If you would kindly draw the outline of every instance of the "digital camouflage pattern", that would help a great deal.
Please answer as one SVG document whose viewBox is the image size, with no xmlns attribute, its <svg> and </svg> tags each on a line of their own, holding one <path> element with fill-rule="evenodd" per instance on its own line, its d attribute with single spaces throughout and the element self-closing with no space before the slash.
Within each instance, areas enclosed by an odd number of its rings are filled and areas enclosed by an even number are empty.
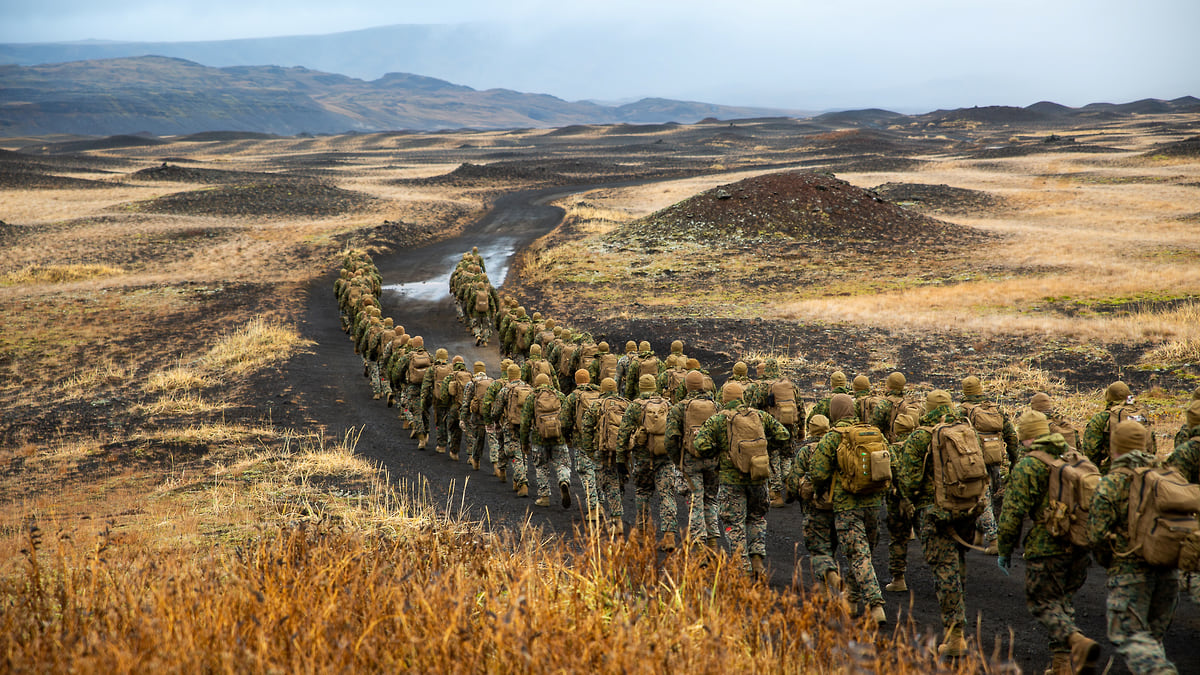
<svg viewBox="0 0 1200 675">
<path fill-rule="evenodd" d="M 580 435 L 579 447 L 582 451 L 580 455 L 586 457 L 587 463 L 595 467 L 596 497 L 600 507 L 607 514 L 610 525 L 619 525 L 623 517 L 623 506 L 621 490 L 621 479 L 617 465 L 617 458 L 605 458 L 598 452 L 597 445 L 598 406 L 593 406 L 584 413 L 583 426 Z M 616 396 L 616 393 L 606 392 L 601 395 L 601 400 Z M 625 458 L 621 458 L 622 464 Z"/>
<path fill-rule="evenodd" d="M 718 458 L 697 458 L 683 448 L 683 443 L 686 407 L 688 402 L 695 399 L 713 400 L 712 392 L 701 391 L 689 392 L 685 398 L 672 406 L 668 414 L 666 430 L 666 448 L 671 461 L 680 467 L 689 490 L 689 510 L 688 533 L 689 539 L 702 542 L 720 536 L 718 462 Z"/>
<path fill-rule="evenodd" d="M 837 451 L 842 441 L 842 433 L 838 429 L 844 429 L 858 422 L 856 417 L 850 417 L 837 421 L 834 425 L 818 442 L 811 459 L 809 469 L 809 475 L 819 493 L 831 489 L 834 511 L 845 511 L 869 508 L 873 508 L 877 511 L 882 502 L 883 492 L 878 492 L 871 494 L 853 494 L 845 490 L 840 479 L 837 457 Z"/>
<path fill-rule="evenodd" d="M 656 494 L 659 501 L 659 514 L 658 529 L 660 533 L 678 533 L 677 513 L 678 509 L 674 468 L 668 455 L 654 456 L 644 442 L 636 442 L 637 431 L 641 428 L 644 401 L 657 394 L 653 392 L 646 392 L 633 399 L 625 413 L 618 435 L 618 448 L 630 448 L 630 477 L 635 487 L 635 507 L 637 527 L 649 529 L 649 524 L 652 520 L 650 502 Z"/>
<path fill-rule="evenodd" d="M 726 427 L 726 420 L 719 412 L 699 430 L 694 440 L 694 446 L 700 456 L 706 458 L 719 457 L 719 479 L 721 484 L 736 485 L 752 485 L 766 482 L 752 480 L 749 475 L 738 470 L 729 457 L 729 443 Z M 786 428 L 766 412 L 756 409 L 762 421 L 769 449 L 773 444 L 778 451 L 788 447 L 790 436 Z M 723 411 L 735 411 L 744 405 L 740 400 L 734 400 L 723 407 Z"/>
<path fill-rule="evenodd" d="M 555 478 L 555 485 L 569 484 L 571 477 L 571 460 L 566 441 L 570 434 L 573 423 L 573 415 L 566 403 L 566 396 L 550 385 L 542 385 L 534 388 L 526 400 L 523 408 L 519 434 L 523 447 L 528 455 L 533 459 L 539 497 L 548 497 L 551 492 L 551 479 Z M 546 440 L 541 437 L 534 422 L 536 397 L 543 392 L 550 392 L 558 399 L 560 408 L 558 417 L 562 435 L 559 440 Z"/>
<path fill-rule="evenodd" d="M 840 394 L 850 394 L 850 388 L 843 386 L 839 387 L 835 387 L 831 390 L 830 395 L 823 398 L 813 405 L 805 418 L 806 423 L 812 419 L 815 415 L 823 415 L 829 418 L 829 403 L 833 395 Z"/>
<path fill-rule="evenodd" d="M 1184 429 L 1185 436 L 1183 442 L 1178 442 L 1179 435 L 1176 438 L 1177 442 L 1173 451 L 1165 462 L 1179 470 L 1186 480 L 1192 483 L 1200 483 L 1200 425 Z"/>
</svg>

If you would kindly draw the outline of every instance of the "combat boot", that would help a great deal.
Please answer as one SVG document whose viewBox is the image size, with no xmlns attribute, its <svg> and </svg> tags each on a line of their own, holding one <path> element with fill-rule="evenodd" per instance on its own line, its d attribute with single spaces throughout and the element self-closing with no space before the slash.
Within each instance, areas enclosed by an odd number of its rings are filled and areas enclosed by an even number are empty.
<svg viewBox="0 0 1200 675">
<path fill-rule="evenodd" d="M 998 543 L 996 539 L 988 540 L 984 553 L 987 555 L 998 556 Z"/>
<path fill-rule="evenodd" d="M 619 519 L 615 518 L 610 521 L 608 529 L 609 529 L 609 534 L 613 536 L 624 536 L 624 522 Z"/>
<path fill-rule="evenodd" d="M 455 462 L 459 461 L 459 453 L 455 451 L 456 452 L 450 452 L 448 453 L 448 457 L 450 461 L 455 461 Z"/>
<path fill-rule="evenodd" d="M 1068 640 L 1071 650 L 1070 655 L 1070 664 L 1075 674 L 1089 674 L 1094 673 L 1097 662 L 1100 656 L 1101 648 L 1097 642 L 1076 631 L 1069 636 Z"/>
<path fill-rule="evenodd" d="M 507 472 L 505 467 L 501 466 L 497 466 L 495 469 L 494 474 L 501 482 L 507 482 Z"/>
<path fill-rule="evenodd" d="M 968 649 L 968 645 L 963 634 L 962 626 L 955 626 L 948 631 L 944 640 L 937 648 L 938 656 L 942 658 L 958 658 L 964 656 Z"/>
<path fill-rule="evenodd" d="M 676 547 L 676 536 L 675 532 L 664 532 L 659 548 L 665 552 L 673 552 Z"/>
<path fill-rule="evenodd" d="M 386 401 L 386 407 L 391 408 L 394 404 L 394 396 L 392 393 L 388 393 Z"/>
<path fill-rule="evenodd" d="M 437 445 L 435 448 L 435 452 L 439 454 L 445 454 L 446 452 L 446 447 L 441 445 Z"/>
<path fill-rule="evenodd" d="M 898 592 L 900 593 L 908 591 L 904 574 L 899 574 L 894 577 L 892 581 L 885 586 L 884 590 L 890 592 Z"/>
<path fill-rule="evenodd" d="M 829 570 L 824 577 L 824 582 L 825 590 L 832 595 L 836 596 L 841 594 L 842 584 L 842 580 L 839 573 L 835 570 Z"/>
<path fill-rule="evenodd" d="M 1053 652 L 1051 655 L 1051 662 L 1049 668 L 1045 671 L 1045 675 L 1075 675 L 1075 671 L 1071 665 L 1071 658 L 1069 652 Z"/>
<path fill-rule="evenodd" d="M 772 490 L 770 493 L 770 506 L 773 508 L 783 508 L 785 505 L 785 501 L 782 495 L 777 491 Z"/>
<path fill-rule="evenodd" d="M 528 497 L 528 485 L 520 485 L 516 490 L 516 496 L 520 498 L 524 498 Z"/>
<path fill-rule="evenodd" d="M 364 363 L 363 368 L 363 376 L 365 377 L 369 377 L 369 364 Z"/>
<path fill-rule="evenodd" d="M 477 458 L 472 457 L 468 460 L 473 470 L 479 470 L 480 463 Z"/>
<path fill-rule="evenodd" d="M 550 502 L 549 497 L 547 496 L 541 496 L 535 500 L 535 505 L 541 507 L 548 507 Z"/>
<path fill-rule="evenodd" d="M 560 489 L 561 503 L 564 508 L 569 508 L 571 505 L 570 486 L 568 482 L 560 482 L 559 487 Z"/>
<path fill-rule="evenodd" d="M 765 565 L 763 556 L 755 554 L 750 556 L 751 571 L 751 575 L 754 579 L 759 580 L 765 579 Z"/>
<path fill-rule="evenodd" d="M 428 434 L 418 434 L 418 450 L 426 450 L 427 446 Z"/>
<path fill-rule="evenodd" d="M 882 625 L 888 623 L 888 621 L 885 609 L 883 605 L 876 605 L 869 608 L 868 616 L 871 623 L 877 625 Z"/>
<path fill-rule="evenodd" d="M 375 393 L 373 396 L 373 400 L 380 400 L 383 394 L 379 393 Z"/>
</svg>

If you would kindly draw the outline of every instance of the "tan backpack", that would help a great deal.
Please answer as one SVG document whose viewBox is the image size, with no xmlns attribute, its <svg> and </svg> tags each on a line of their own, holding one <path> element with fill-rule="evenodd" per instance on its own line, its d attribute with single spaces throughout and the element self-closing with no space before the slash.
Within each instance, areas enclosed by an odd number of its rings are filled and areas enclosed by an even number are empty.
<svg viewBox="0 0 1200 675">
<path fill-rule="evenodd" d="M 476 289 L 474 308 L 476 313 L 486 314 L 489 310 L 490 304 L 490 296 L 487 289 Z"/>
<path fill-rule="evenodd" d="M 520 322 L 516 324 L 516 346 L 518 351 L 522 354 L 527 353 L 530 345 L 530 333 L 534 332 L 534 327 L 529 322 Z"/>
<path fill-rule="evenodd" d="M 586 411 L 600 398 L 601 392 L 598 390 L 575 389 L 576 401 L 574 413 L 576 435 L 584 428 L 583 422 Z"/>
<path fill-rule="evenodd" d="M 953 422 L 942 422 L 932 428 L 931 455 L 934 466 L 935 504 L 940 508 L 953 514 L 972 511 L 981 506 L 988 484 L 988 472 L 976 431 L 970 423 L 964 420 Z"/>
<path fill-rule="evenodd" d="M 769 384 L 766 405 L 767 412 L 782 424 L 786 426 L 794 425 L 800 421 L 800 413 L 795 396 L 794 384 L 788 378 L 781 378 Z"/>
<path fill-rule="evenodd" d="M 559 441 L 562 437 L 562 428 L 560 419 L 562 403 L 559 393 L 551 389 L 542 389 L 534 395 L 534 427 L 543 441 Z"/>
<path fill-rule="evenodd" d="M 1078 547 L 1090 547 L 1087 531 L 1090 505 L 1101 475 L 1097 467 L 1084 455 L 1074 450 L 1069 450 L 1057 458 L 1043 451 L 1035 450 L 1027 455 L 1046 464 L 1050 470 L 1047 497 L 1047 508 L 1038 518 L 1051 536 L 1067 541 Z"/>
<path fill-rule="evenodd" d="M 407 379 L 409 384 L 421 384 L 424 378 L 426 372 L 432 363 L 432 359 L 427 351 L 422 350 L 413 353 L 409 361 L 407 371 Z"/>
<path fill-rule="evenodd" d="M 641 401 L 642 413 L 640 428 L 634 444 L 644 444 L 652 455 L 659 456 L 666 455 L 665 438 L 667 416 L 671 405 L 669 401 L 661 396 L 655 395 Z"/>
<path fill-rule="evenodd" d="M 489 388 L 494 380 L 484 373 L 479 373 L 473 377 L 475 383 L 470 403 L 470 412 L 477 415 L 481 414 L 483 401 Z"/>
<path fill-rule="evenodd" d="M 514 426 L 520 426 L 525 402 L 533 389 L 530 385 L 522 380 L 514 380 L 505 385 L 506 392 L 504 416 L 505 423 Z"/>
<path fill-rule="evenodd" d="M 692 457 L 698 457 L 694 444 L 695 436 L 702 425 L 718 411 L 716 402 L 712 399 L 696 397 L 687 400 L 684 404 L 683 447 Z"/>
<path fill-rule="evenodd" d="M 1134 402 L 1127 403 L 1111 408 L 1108 424 L 1109 442 L 1109 448 L 1111 449 L 1113 436 L 1119 423 L 1126 420 L 1133 420 L 1143 425 L 1147 431 L 1147 441 L 1144 450 L 1149 454 L 1154 455 L 1157 450 L 1153 432 L 1150 427 L 1149 416 L 1145 408 Z"/>
<path fill-rule="evenodd" d="M 574 357 L 579 348 L 578 344 L 572 343 L 565 343 L 559 353 L 558 368 L 558 372 L 561 377 L 569 377 L 573 375 L 572 366 L 574 362 Z"/>
<path fill-rule="evenodd" d="M 659 359 L 655 356 L 651 356 L 640 358 L 638 362 L 638 378 L 648 374 L 657 378 L 659 374 Z"/>
<path fill-rule="evenodd" d="M 915 398 L 909 398 L 893 395 L 886 398 L 892 401 L 892 406 L 888 416 L 885 433 L 889 443 L 895 443 L 898 435 L 895 425 L 895 421 L 901 414 L 907 414 L 914 420 L 919 420 L 923 416 L 924 408 L 921 402 Z"/>
<path fill-rule="evenodd" d="M 747 407 L 741 407 L 733 411 L 721 411 L 726 418 L 730 460 L 736 469 L 750 476 L 751 480 L 758 481 L 767 479 L 770 473 L 768 445 L 762 421 L 758 411 Z"/>
<path fill-rule="evenodd" d="M 556 381 L 553 368 L 549 362 L 542 358 L 528 360 L 530 367 L 530 380 L 536 380 L 537 375 L 545 373 L 552 384 Z"/>
<path fill-rule="evenodd" d="M 667 377 L 667 388 L 665 393 L 674 400 L 677 391 L 681 385 L 685 385 L 688 370 L 684 368 L 671 368 L 666 371 Z"/>
<path fill-rule="evenodd" d="M 628 400 L 618 396 L 610 396 L 599 401 L 599 414 L 596 433 L 598 451 L 611 461 L 616 455 L 619 450 L 617 446 L 619 431 L 625 413 L 630 404 Z"/>
<path fill-rule="evenodd" d="M 1007 446 L 1003 437 L 1004 419 L 1003 415 L 995 403 L 988 401 L 977 404 L 962 404 L 967 418 L 978 433 L 982 444 L 982 450 L 985 461 L 989 466 L 999 464 L 1007 461 Z"/>
<path fill-rule="evenodd" d="M 858 495 L 867 495 L 881 492 L 889 486 L 892 478 L 891 467 L 891 455 L 882 433 L 875 426 L 859 422 L 850 426 L 833 429 L 841 434 L 841 440 L 836 453 L 839 472 L 843 489 L 851 494 Z"/>
<path fill-rule="evenodd" d="M 466 386 L 472 379 L 471 373 L 465 370 L 454 370 L 451 375 L 451 379 L 448 384 L 448 392 L 452 401 L 461 405 L 466 390 Z"/>
<path fill-rule="evenodd" d="M 1139 467 L 1116 469 L 1132 476 L 1129 485 L 1128 512 L 1129 539 L 1132 547 L 1130 551 L 1117 553 L 1123 557 L 1137 553 L 1151 566 L 1178 568 L 1186 572 L 1200 571 L 1200 524 L 1197 520 L 1197 514 L 1200 510 L 1200 485 L 1190 483 L 1173 467 Z"/>
<path fill-rule="evenodd" d="M 599 363 L 597 380 L 601 381 L 606 378 L 611 378 L 615 379 L 618 357 L 614 354 L 610 352 L 604 354 L 598 355 Z"/>
<path fill-rule="evenodd" d="M 856 414 L 860 422 L 869 423 L 874 410 L 885 398 L 881 396 L 873 395 L 868 394 L 855 399 L 855 408 Z"/>
<path fill-rule="evenodd" d="M 449 403 L 448 392 L 443 392 L 440 386 L 447 376 L 451 375 L 454 372 L 452 363 L 435 363 L 432 367 L 432 374 L 433 378 L 435 399 L 438 404 L 444 405 Z"/>
<path fill-rule="evenodd" d="M 1078 450 L 1077 443 L 1079 436 L 1079 432 L 1069 421 L 1052 419 L 1048 421 L 1050 433 L 1059 433 L 1064 439 L 1066 443 L 1071 450 Z"/>
</svg>

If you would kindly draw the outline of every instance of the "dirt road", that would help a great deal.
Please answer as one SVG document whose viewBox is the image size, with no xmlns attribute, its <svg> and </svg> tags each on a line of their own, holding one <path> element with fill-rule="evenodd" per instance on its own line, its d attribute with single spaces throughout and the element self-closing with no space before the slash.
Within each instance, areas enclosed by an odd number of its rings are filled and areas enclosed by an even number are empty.
<svg viewBox="0 0 1200 675">
<path fill-rule="evenodd" d="M 486 461 L 480 471 L 472 471 L 465 460 L 455 463 L 431 451 L 420 452 L 401 427 L 396 411 L 373 399 L 359 360 L 339 325 L 331 275 L 311 290 L 302 331 L 318 343 L 314 353 L 292 360 L 289 378 L 308 416 L 338 436 L 351 427 L 363 429 L 357 451 L 385 467 L 397 484 L 422 485 L 432 502 L 456 511 L 463 506 L 473 518 L 486 520 L 495 526 L 518 527 L 526 521 L 563 534 L 582 524 L 579 481 L 574 480 L 574 509 L 562 509 L 554 499 L 550 508 L 533 507 L 532 499 L 516 499 L 511 488 L 492 477 Z M 546 203 L 582 187 L 510 194 L 499 200 L 494 209 L 459 237 L 420 248 L 403 249 L 375 260 L 384 277 L 383 310 L 412 335 L 422 335 L 431 351 L 441 346 L 469 361 L 483 360 L 496 377 L 500 358 L 493 341 L 491 348 L 475 348 L 470 332 L 457 321 L 448 293 L 448 276 L 464 251 L 478 245 L 493 281 L 501 280 L 514 251 L 556 226 L 563 213 Z M 969 621 L 981 616 L 978 633 L 983 648 L 990 653 L 998 640 L 1002 654 L 1009 649 L 1025 673 L 1040 672 L 1049 659 L 1043 629 L 1030 618 L 1023 599 L 1024 561 L 1015 559 L 1011 576 L 1005 577 L 996 567 L 995 558 L 972 552 L 968 556 L 967 602 Z M 909 595 L 885 594 L 889 618 L 910 616 L 923 630 L 939 631 L 938 611 L 931 575 L 922 560 L 918 542 L 909 543 Z M 773 585 L 789 584 L 798 559 L 807 579 L 808 564 L 801 543 L 800 508 L 793 505 L 770 511 L 768 549 Z M 1200 673 L 1200 651 L 1193 643 L 1200 630 L 1200 610 L 1183 600 L 1167 638 L 1167 650 L 1182 672 Z M 1105 660 L 1115 654 L 1105 639 L 1105 573 L 1094 565 L 1087 584 L 1077 599 L 1077 620 L 1082 630 L 1105 644 Z M 882 527 L 874 561 L 881 583 L 887 583 L 886 529 Z M 632 487 L 626 493 L 626 514 L 632 514 Z M 686 503 L 681 499 L 680 520 L 686 522 Z M 1126 672 L 1117 658 L 1112 673 Z"/>
</svg>

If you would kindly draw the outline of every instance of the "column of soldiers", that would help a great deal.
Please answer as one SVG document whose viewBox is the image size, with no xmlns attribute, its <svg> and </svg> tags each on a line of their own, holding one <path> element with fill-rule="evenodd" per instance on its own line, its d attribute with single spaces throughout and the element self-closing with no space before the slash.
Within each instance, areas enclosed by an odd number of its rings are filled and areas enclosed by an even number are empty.
<svg viewBox="0 0 1200 675">
<path fill-rule="evenodd" d="M 767 510 L 800 500 L 804 542 L 818 588 L 844 598 L 873 625 L 888 622 L 882 591 L 905 593 L 908 544 L 914 533 L 933 575 L 944 630 L 937 654 L 954 659 L 968 652 L 964 582 L 969 548 L 993 555 L 1006 576 L 1018 545 L 1026 562 L 1026 607 L 1049 633 L 1050 673 L 1094 673 L 1102 648 L 1075 627 L 1072 597 L 1082 586 L 1093 556 L 1109 575 L 1108 637 L 1134 673 L 1174 673 L 1161 645 L 1180 591 L 1180 569 L 1194 569 L 1200 552 L 1200 387 L 1196 390 L 1166 462 L 1159 462 L 1146 412 L 1123 381 L 1105 390 L 1106 407 L 1090 419 L 1082 435 L 1055 410 L 1052 397 L 1039 392 L 1013 424 L 974 375 L 962 379 L 959 404 L 944 389 L 917 396 L 899 371 L 889 374 L 879 395 L 865 375 L 830 374 L 828 395 L 806 408 L 799 388 L 771 358 L 758 362 L 754 379 L 741 361 L 719 391 L 706 371 L 674 341 L 670 355 L 660 360 L 648 342 L 629 341 L 619 358 L 606 343 L 527 310 L 489 285 L 478 251 L 464 254 L 450 281 L 460 314 L 482 346 L 498 335 L 502 377 L 492 380 L 483 362 L 467 365 L 441 348 L 431 358 L 420 339 L 380 315 L 380 276 L 364 253 L 347 252 L 335 288 L 344 328 L 352 337 L 376 397 L 399 403 L 406 428 L 425 450 L 430 427 L 436 429 L 436 449 L 457 462 L 463 436 L 472 469 L 479 470 L 485 448 L 496 478 L 511 481 L 518 497 L 528 497 L 528 462 L 534 463 L 538 506 L 548 506 L 554 482 L 563 508 L 569 508 L 572 467 L 582 480 L 584 519 L 595 532 L 625 533 L 622 494 L 631 476 L 635 487 L 634 531 L 656 539 L 664 552 L 691 545 L 717 553 L 722 535 L 745 572 L 760 579 L 766 572 Z M 1181 537 L 1171 561 L 1149 560 L 1130 516 L 1130 501 L 1159 473 L 1185 487 Z M 887 514 L 889 582 L 881 588 L 872 562 L 882 506 Z M 687 495 L 688 527 L 681 537 L 676 494 Z M 1194 597 L 1200 596 L 1200 579 L 1194 572 L 1183 578 Z M 845 578 L 836 559 L 839 551 L 848 564 Z"/>
</svg>

